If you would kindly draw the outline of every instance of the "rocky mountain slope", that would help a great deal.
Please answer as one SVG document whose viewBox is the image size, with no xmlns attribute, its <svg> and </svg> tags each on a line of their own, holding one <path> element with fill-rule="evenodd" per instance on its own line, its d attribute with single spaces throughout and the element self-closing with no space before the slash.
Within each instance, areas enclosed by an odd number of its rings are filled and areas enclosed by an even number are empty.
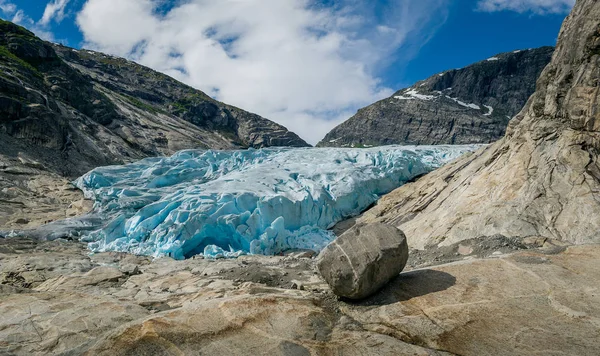
<svg viewBox="0 0 600 356">
<path fill-rule="evenodd" d="M 386 196 L 359 221 L 384 221 L 400 227 L 409 237 L 409 245 L 421 248 L 431 244 L 445 245 L 469 238 L 499 234 L 514 237 L 539 236 L 550 237 L 574 243 L 600 242 L 600 131 L 600 2 L 592 0 L 579 0 L 563 25 L 553 59 L 539 79 L 536 91 L 524 109 L 511 121 L 505 137 L 493 145 L 462 158 L 413 183 L 404 186 Z"/>
<path fill-rule="evenodd" d="M 451 70 L 433 76 L 410 87 L 399 91 L 389 98 L 380 101 L 358 111 L 356 115 L 332 130 L 318 145 L 324 147 L 357 147 L 396 144 L 461 144 L 494 142 L 503 136 L 510 119 L 522 109 L 530 95 L 534 92 L 536 81 L 544 67 L 549 63 L 553 50 L 552 46 L 542 48 L 504 53 L 461 69 Z"/>
<path fill-rule="evenodd" d="M 282 126 L 256 115 L 214 100 L 203 93 L 155 71 L 129 61 L 86 50 L 80 51 L 44 42 L 22 27 L 0 20 L 0 227 L 15 221 L 50 220 L 66 216 L 64 211 L 78 194 L 65 185 L 65 178 L 74 178 L 98 166 L 122 163 L 150 156 L 167 155 L 186 148 L 204 148 L 225 149 L 274 146 L 309 146 L 302 139 Z"/>
</svg>

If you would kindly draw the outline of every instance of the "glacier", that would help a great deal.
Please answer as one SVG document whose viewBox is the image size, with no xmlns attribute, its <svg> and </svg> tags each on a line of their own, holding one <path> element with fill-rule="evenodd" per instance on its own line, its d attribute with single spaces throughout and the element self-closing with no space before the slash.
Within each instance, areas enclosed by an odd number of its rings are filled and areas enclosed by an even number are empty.
<svg viewBox="0 0 600 356">
<path fill-rule="evenodd" d="M 358 215 L 385 194 L 418 176 L 425 174 L 466 153 L 478 149 L 480 145 L 458 146 L 390 146 L 371 148 L 274 148 L 233 151 L 186 150 L 169 157 L 148 158 L 131 164 L 97 168 L 76 180 L 75 185 L 82 190 L 87 198 L 94 200 L 94 214 L 103 217 L 104 224 L 98 230 L 85 232 L 81 237 L 93 252 L 118 251 L 151 256 L 169 256 L 176 259 L 183 259 L 198 255 L 209 257 L 233 257 L 245 254 L 278 254 L 291 249 L 310 249 L 318 252 L 336 237 L 329 229 L 344 219 Z"/>
</svg>

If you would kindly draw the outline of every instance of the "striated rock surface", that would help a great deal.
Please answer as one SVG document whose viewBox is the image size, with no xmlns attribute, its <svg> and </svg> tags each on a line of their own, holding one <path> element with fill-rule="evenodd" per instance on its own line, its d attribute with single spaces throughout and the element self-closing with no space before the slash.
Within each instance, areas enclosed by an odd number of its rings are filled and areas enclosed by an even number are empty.
<svg viewBox="0 0 600 356">
<path fill-rule="evenodd" d="M 230 149 L 234 148 L 280 146 L 308 146 L 302 139 L 282 126 L 256 115 L 214 100 L 203 93 L 164 75 L 132 62 L 91 51 L 80 51 L 44 42 L 25 29 L 9 22 L 0 20 L 0 227 L 22 227 L 24 221 L 31 221 L 30 225 L 36 225 L 38 220 L 50 220 L 66 217 L 70 203 L 83 197 L 69 191 L 67 180 L 79 176 L 95 167 L 128 162 L 150 156 L 168 155 L 183 149 L 194 148 Z M 54 206 L 54 212 L 46 212 L 50 206 Z"/>
<path fill-rule="evenodd" d="M 596 287 L 600 282 L 600 245 L 524 251 L 483 260 L 475 259 L 405 272 L 374 296 L 360 303 L 347 303 L 337 300 L 315 271 L 315 261 L 302 251 L 278 257 L 247 256 L 234 260 L 215 260 L 193 259 L 180 261 L 164 258 L 155 260 L 119 253 L 103 253 L 89 256 L 83 244 L 61 241 L 46 242 L 22 239 L 0 239 L 0 354 L 16 355 L 71 354 L 104 355 L 195 355 L 199 354 L 258 355 L 519 355 L 543 354 L 562 355 L 597 355 L 600 351 L 600 295 Z"/>
<path fill-rule="evenodd" d="M 553 47 L 543 47 L 542 48 L 504 53 L 461 69 L 450 70 L 433 76 L 410 87 L 397 92 L 389 98 L 380 101 L 358 111 L 356 115 L 332 130 L 318 145 L 324 147 L 364 147 L 395 144 L 462 144 L 494 142 L 503 136 L 510 119 L 522 109 L 530 95 L 535 91 L 535 83 L 541 72 L 551 59 Z"/>
<path fill-rule="evenodd" d="M 317 263 L 319 271 L 330 287 L 334 294 L 350 299 L 357 300 L 363 299 L 375 293 L 391 280 L 399 275 L 406 265 L 408 258 L 408 247 L 404 233 L 391 225 L 374 223 L 363 226 L 356 226 L 347 231 L 332 242 L 320 253 Z"/>
<path fill-rule="evenodd" d="M 413 247 L 422 248 L 428 245 L 447 245 L 466 239 L 498 234 L 515 237 L 539 236 L 577 243 L 600 242 L 600 164 L 597 157 L 600 151 L 600 3 L 596 1 L 580 0 L 564 23 L 552 61 L 542 74 L 535 93 L 521 113 L 513 119 L 504 138 L 489 147 L 466 156 L 409 185 L 404 186 L 381 199 L 377 205 L 358 220 L 364 222 L 380 221 L 392 224 L 400 228 L 410 237 L 409 244 Z"/>
</svg>

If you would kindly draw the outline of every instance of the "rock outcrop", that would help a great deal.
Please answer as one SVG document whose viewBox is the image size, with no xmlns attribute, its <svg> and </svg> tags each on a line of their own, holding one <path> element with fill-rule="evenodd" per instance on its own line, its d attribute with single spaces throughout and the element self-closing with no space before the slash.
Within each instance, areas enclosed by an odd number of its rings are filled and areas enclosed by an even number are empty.
<svg viewBox="0 0 600 356">
<path fill-rule="evenodd" d="M 127 162 L 150 156 L 168 155 L 182 149 L 197 148 L 229 149 L 236 148 L 276 146 L 308 146 L 302 139 L 282 126 L 256 115 L 214 100 L 203 93 L 164 75 L 129 61 L 86 50 L 79 51 L 42 41 L 27 30 L 10 22 L 0 20 L 0 227 L 15 227 L 15 220 L 26 221 L 52 220 L 58 216 L 64 218 L 71 202 L 81 197 L 65 197 L 64 191 L 69 191 L 67 180 L 78 176 L 96 167 Z M 39 189 L 44 186 L 57 186 L 56 191 Z M 52 206 L 55 213 L 51 216 L 43 212 Z"/>
<path fill-rule="evenodd" d="M 393 226 L 375 223 L 363 226 L 355 226 L 340 236 L 323 250 L 319 256 L 317 264 L 319 271 L 335 294 L 342 297 L 355 300 L 363 299 L 375 293 L 391 280 L 399 275 L 406 265 L 408 258 L 408 247 L 406 238 L 402 232 Z"/>
<path fill-rule="evenodd" d="M 535 83 L 541 72 L 551 59 L 553 47 L 543 47 L 542 48 L 504 53 L 461 69 L 451 70 L 435 75 L 408 88 L 400 90 L 390 97 L 359 110 L 356 115 L 332 130 L 318 145 L 325 147 L 358 147 L 397 144 L 455 144 L 488 143 L 496 141 L 504 135 L 509 120 L 521 110 L 530 96 L 535 90 Z"/>
<path fill-rule="evenodd" d="M 600 241 L 600 119 L 600 2 L 592 0 L 579 0 L 563 25 L 552 61 L 544 71 L 537 84 L 537 90 L 523 110 L 511 122 L 505 137 L 493 145 L 462 158 L 411 184 L 404 186 L 384 197 L 377 205 L 358 220 L 364 222 L 386 222 L 399 227 L 410 237 L 409 244 L 413 247 L 422 248 L 430 244 L 447 245 L 466 239 L 499 234 L 512 237 L 542 236 L 580 244 Z"/>
<path fill-rule="evenodd" d="M 600 296 L 594 286 L 600 285 L 600 246 L 592 245 L 563 248 L 564 252 L 526 251 L 484 260 L 468 260 L 403 273 L 380 292 L 360 303 L 345 303 L 336 299 L 323 280 L 313 273 L 314 261 L 299 254 L 288 256 L 245 256 L 235 260 L 216 260 L 193 259 L 179 261 L 163 258 L 152 261 L 148 258 L 116 253 L 89 255 L 84 244 L 62 241 L 51 242 L 17 239 L 0 239 L 0 353 L 10 355 L 75 354 L 100 355 L 195 355 L 199 354 L 256 355 L 525 355 L 538 354 L 567 355 L 599 355 Z"/>
</svg>

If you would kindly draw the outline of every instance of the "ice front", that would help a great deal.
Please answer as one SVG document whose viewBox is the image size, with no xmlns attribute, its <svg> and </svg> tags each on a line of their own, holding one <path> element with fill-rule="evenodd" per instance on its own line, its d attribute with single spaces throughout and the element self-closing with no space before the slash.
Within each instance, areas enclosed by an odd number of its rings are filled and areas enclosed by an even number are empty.
<svg viewBox="0 0 600 356">
<path fill-rule="evenodd" d="M 305 148 L 299 149 L 277 148 L 237 151 L 185 150 L 170 157 L 150 158 L 126 165 L 97 168 L 74 182 L 91 199 L 95 201 L 94 213 L 104 217 L 106 222 L 101 229 L 86 234 L 83 240 L 88 242 L 92 251 L 119 251 L 159 257 L 167 255 L 179 260 L 200 254 L 210 257 L 233 257 L 242 254 L 277 254 L 290 249 L 308 249 L 319 251 L 336 237 L 328 229 L 341 220 L 360 214 L 382 195 L 421 175 L 433 170 L 478 146 L 466 146 L 391 146 L 363 149 L 333 148 Z"/>
</svg>

